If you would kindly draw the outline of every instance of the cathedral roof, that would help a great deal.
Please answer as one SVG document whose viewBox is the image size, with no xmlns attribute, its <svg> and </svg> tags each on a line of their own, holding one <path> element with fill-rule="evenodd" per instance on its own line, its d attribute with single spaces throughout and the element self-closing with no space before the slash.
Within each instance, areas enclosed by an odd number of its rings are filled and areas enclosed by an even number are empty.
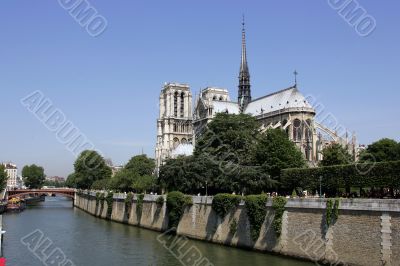
<svg viewBox="0 0 400 266">
<path fill-rule="evenodd" d="M 314 112 L 313 108 L 299 90 L 295 87 L 291 87 L 286 89 L 285 89 L 265 96 L 254 100 L 250 102 L 244 112 L 247 114 L 251 114 L 256 116 L 290 108 L 300 109 Z"/>
<path fill-rule="evenodd" d="M 236 102 L 220 101 L 212 101 L 212 104 L 214 113 L 220 113 L 227 112 L 230 114 L 238 114 L 240 113 L 239 106 Z"/>
</svg>

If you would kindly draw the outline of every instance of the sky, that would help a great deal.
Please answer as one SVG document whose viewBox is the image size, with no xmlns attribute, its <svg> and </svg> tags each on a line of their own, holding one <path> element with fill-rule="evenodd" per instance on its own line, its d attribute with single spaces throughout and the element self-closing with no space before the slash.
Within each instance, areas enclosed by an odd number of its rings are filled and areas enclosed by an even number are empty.
<svg viewBox="0 0 400 266">
<path fill-rule="evenodd" d="M 76 157 L 41 120 L 21 104 L 21 100 L 37 90 L 70 120 L 102 154 L 117 164 L 124 164 L 133 156 L 144 152 L 153 158 L 156 139 L 156 121 L 158 114 L 158 98 L 164 82 L 179 82 L 189 84 L 194 95 L 202 88 L 214 86 L 230 89 L 232 99 L 236 99 L 241 48 L 241 16 L 245 13 L 248 61 L 251 75 L 252 95 L 256 98 L 293 85 L 295 68 L 298 73 L 298 87 L 304 95 L 310 95 L 324 106 L 323 112 L 334 116 L 338 123 L 357 135 L 359 144 L 369 144 L 383 137 L 399 140 L 400 56 L 399 52 L 400 32 L 399 1 L 354 0 L 376 24 L 376 29 L 367 36 L 363 36 L 330 5 L 328 0 L 310 1 L 280 0 L 240 1 L 234 0 L 172 1 L 92 0 L 88 2 L 95 8 L 101 21 L 107 21 L 107 26 L 101 34 L 95 37 L 63 7 L 69 0 L 3 0 L 0 10 L 0 161 L 13 161 L 21 169 L 25 165 L 34 163 L 43 166 L 47 175 L 68 176 L 73 170 L 73 163 Z"/>
</svg>

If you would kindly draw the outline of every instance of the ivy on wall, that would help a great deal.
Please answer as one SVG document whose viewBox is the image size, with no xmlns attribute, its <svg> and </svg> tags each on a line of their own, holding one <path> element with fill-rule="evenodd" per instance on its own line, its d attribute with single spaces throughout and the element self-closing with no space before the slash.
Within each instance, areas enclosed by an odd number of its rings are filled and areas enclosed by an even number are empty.
<svg viewBox="0 0 400 266">
<path fill-rule="evenodd" d="M 180 220 L 183 214 L 185 209 L 187 206 L 191 206 L 193 204 L 192 197 L 184 195 L 184 194 L 180 192 L 175 191 L 173 192 L 169 192 L 167 195 L 167 200 L 166 202 L 167 206 L 169 223 L 168 224 L 169 228 L 174 229 L 176 230 L 178 226 Z"/>
<path fill-rule="evenodd" d="M 162 207 L 162 206 L 164 203 L 164 197 L 163 196 L 159 196 L 156 200 L 156 203 L 157 207 Z"/>
<path fill-rule="evenodd" d="M 125 205 L 125 212 L 127 217 L 129 218 L 130 216 L 130 209 L 131 211 L 133 197 L 133 193 L 129 192 L 126 197 L 124 201 Z"/>
<path fill-rule="evenodd" d="M 107 213 L 106 217 L 107 219 L 111 219 L 113 204 L 113 192 L 108 192 L 106 197 L 105 199 L 107 203 Z"/>
<path fill-rule="evenodd" d="M 332 199 L 328 199 L 326 203 L 326 227 L 328 228 L 333 224 L 336 222 L 339 217 L 339 209 L 340 201 L 338 198 L 334 200 Z"/>
<path fill-rule="evenodd" d="M 97 192 L 96 195 L 96 210 L 98 206 L 98 205 L 100 201 L 100 197 L 101 193 L 99 192 Z"/>
<path fill-rule="evenodd" d="M 100 204 L 101 206 L 101 210 L 103 210 L 104 209 L 105 195 L 104 193 L 101 193 L 99 197 Z M 101 215 L 101 214 L 102 213 L 98 214 Z"/>
<path fill-rule="evenodd" d="M 281 234 L 282 230 L 282 218 L 285 210 L 285 206 L 287 202 L 287 199 L 284 197 L 274 197 L 273 199 L 272 206 L 274 210 L 275 214 L 274 213 L 273 227 L 277 237 L 279 238 Z"/>
<path fill-rule="evenodd" d="M 256 242 L 259 237 L 260 231 L 265 219 L 267 209 L 266 208 L 266 204 L 268 199 L 266 195 L 262 194 L 263 195 L 250 195 L 245 197 L 245 205 L 246 211 L 250 224 L 250 230 L 251 238 Z"/>
<path fill-rule="evenodd" d="M 238 207 L 237 206 L 240 204 L 242 197 L 237 195 L 227 194 L 218 194 L 213 197 L 212 206 L 212 208 L 218 215 L 222 220 L 226 215 L 228 213 L 233 209 Z"/>
<path fill-rule="evenodd" d="M 137 195 L 136 208 L 136 212 L 138 224 L 140 224 L 141 219 L 142 215 L 143 207 L 144 198 L 144 194 L 139 194 Z"/>
<path fill-rule="evenodd" d="M 234 218 L 230 224 L 230 228 L 229 232 L 231 235 L 235 235 L 237 231 L 238 225 L 238 223 L 236 219 Z"/>
</svg>

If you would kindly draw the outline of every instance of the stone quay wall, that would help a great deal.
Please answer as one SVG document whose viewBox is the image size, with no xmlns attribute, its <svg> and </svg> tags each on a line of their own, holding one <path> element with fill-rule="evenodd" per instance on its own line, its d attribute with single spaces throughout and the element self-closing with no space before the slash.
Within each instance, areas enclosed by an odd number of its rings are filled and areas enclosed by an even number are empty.
<svg viewBox="0 0 400 266">
<path fill-rule="evenodd" d="M 339 216 L 336 222 L 327 229 L 325 220 L 326 210 L 326 199 L 288 199 L 282 221 L 282 235 L 277 239 L 272 225 L 274 217 L 271 198 L 266 205 L 267 213 L 261 230 L 259 239 L 255 242 L 250 237 L 250 225 L 243 202 L 236 210 L 230 212 L 223 220 L 211 208 L 212 197 L 198 197 L 194 196 L 192 207 L 186 207 L 177 229 L 177 234 L 191 238 L 231 246 L 284 255 L 297 258 L 334 265 L 400 265 L 400 200 L 359 199 L 340 199 Z M 114 194 L 111 220 L 162 232 L 168 229 L 168 218 L 165 201 L 162 206 L 156 204 L 156 200 L 159 196 L 145 195 L 143 202 L 141 216 L 137 208 L 137 201 L 136 194 L 129 210 L 124 201 L 126 194 Z M 75 195 L 75 206 L 91 214 L 106 219 L 108 206 L 106 201 L 101 204 L 96 200 L 95 193 L 91 192 L 82 195 Z M 236 230 L 231 230 L 232 224 L 237 225 Z"/>
</svg>

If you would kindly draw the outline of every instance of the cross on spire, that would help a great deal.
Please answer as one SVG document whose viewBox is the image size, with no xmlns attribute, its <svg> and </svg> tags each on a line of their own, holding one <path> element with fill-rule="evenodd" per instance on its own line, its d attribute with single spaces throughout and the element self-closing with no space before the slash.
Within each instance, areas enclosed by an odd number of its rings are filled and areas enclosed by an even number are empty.
<svg viewBox="0 0 400 266">
<path fill-rule="evenodd" d="M 293 73 L 295 78 L 295 87 L 297 87 L 297 77 L 298 73 L 296 69 Z"/>
</svg>

